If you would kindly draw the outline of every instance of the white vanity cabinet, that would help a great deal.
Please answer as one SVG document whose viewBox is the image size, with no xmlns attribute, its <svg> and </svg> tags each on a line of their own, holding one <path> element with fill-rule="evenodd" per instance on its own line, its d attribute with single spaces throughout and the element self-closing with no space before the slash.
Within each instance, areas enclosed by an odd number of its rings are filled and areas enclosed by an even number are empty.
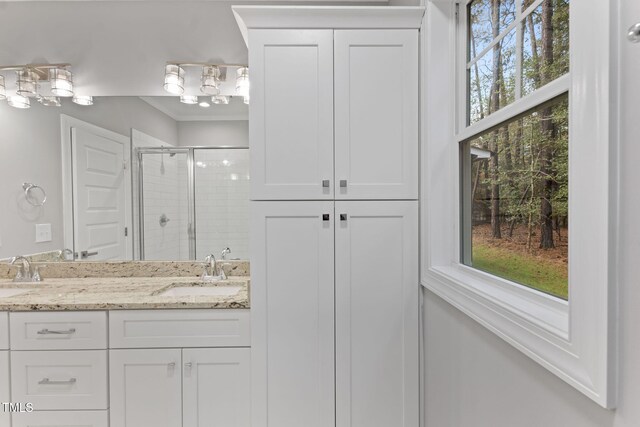
<svg viewBox="0 0 640 427">
<path fill-rule="evenodd" d="M 3 403 L 10 402 L 9 359 L 9 352 L 4 350 L 0 350 L 0 404 Z M 10 414 L 4 410 L 4 408 L 0 406 L 0 427 L 10 427 Z"/>
<path fill-rule="evenodd" d="M 247 310 L 178 310 L 132 311 L 125 310 L 111 313 L 110 322 L 110 427 L 205 427 L 213 426 L 236 427 L 250 427 L 250 341 L 249 314 Z M 217 348 L 207 347 L 218 344 Z"/>
<path fill-rule="evenodd" d="M 418 33 L 417 29 L 341 30 L 292 29 L 266 30 L 249 30 L 249 52 L 252 81 L 250 135 L 252 153 L 251 172 L 251 200 L 418 199 Z"/>
</svg>

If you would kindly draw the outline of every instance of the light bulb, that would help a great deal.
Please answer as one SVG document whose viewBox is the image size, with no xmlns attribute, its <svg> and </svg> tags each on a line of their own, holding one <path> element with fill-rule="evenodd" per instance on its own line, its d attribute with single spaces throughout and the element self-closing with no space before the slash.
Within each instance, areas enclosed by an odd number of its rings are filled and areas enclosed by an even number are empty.
<svg viewBox="0 0 640 427">
<path fill-rule="evenodd" d="M 21 95 L 15 95 L 13 96 L 9 96 L 8 99 L 8 104 L 13 107 L 21 109 L 25 109 L 30 108 L 30 102 L 29 98 Z"/>
<path fill-rule="evenodd" d="M 59 68 L 55 68 L 50 70 L 49 77 L 51 84 L 51 93 L 57 96 L 64 97 L 73 97 L 73 78 L 72 73 L 68 70 Z"/>
<path fill-rule="evenodd" d="M 38 98 L 38 102 L 44 106 L 49 107 L 60 107 L 61 103 L 58 97 L 50 96 L 39 96 Z"/>
<path fill-rule="evenodd" d="M 222 104 L 229 104 L 229 96 L 223 95 L 216 95 L 212 97 L 212 100 L 213 104 L 219 105 Z"/>
<path fill-rule="evenodd" d="M 249 96 L 250 83 L 249 80 L 249 69 L 246 67 L 242 67 L 237 69 L 236 76 L 236 94 L 239 96 Z"/>
<path fill-rule="evenodd" d="M 93 97 L 91 96 L 74 96 L 72 100 L 75 103 L 79 105 L 85 106 L 89 106 L 93 105 Z"/>
<path fill-rule="evenodd" d="M 220 69 L 216 66 L 204 66 L 201 79 L 201 92 L 208 95 L 217 95 L 219 91 Z"/>
<path fill-rule="evenodd" d="M 198 105 L 203 108 L 207 108 L 210 107 L 210 103 L 206 101 L 200 101 Z"/>
<path fill-rule="evenodd" d="M 198 104 L 198 98 L 197 96 L 181 95 L 180 98 L 180 102 L 186 104 L 195 105 L 193 104 Z"/>
<path fill-rule="evenodd" d="M 177 65 L 172 64 L 168 64 L 165 68 L 165 72 L 164 87 L 165 91 L 175 95 L 182 95 L 184 92 L 184 78 L 185 72 L 183 68 Z"/>
</svg>

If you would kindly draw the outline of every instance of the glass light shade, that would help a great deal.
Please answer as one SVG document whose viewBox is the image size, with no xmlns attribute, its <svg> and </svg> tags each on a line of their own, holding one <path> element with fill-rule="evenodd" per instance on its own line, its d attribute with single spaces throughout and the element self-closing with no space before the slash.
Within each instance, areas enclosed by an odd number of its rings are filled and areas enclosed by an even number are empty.
<svg viewBox="0 0 640 427">
<path fill-rule="evenodd" d="M 76 104 L 84 106 L 88 106 L 93 105 L 93 97 L 91 96 L 74 96 L 72 100 Z"/>
<path fill-rule="evenodd" d="M 193 104 L 198 104 L 198 98 L 197 96 L 181 95 L 180 98 L 180 102 L 186 104 L 195 105 Z"/>
<path fill-rule="evenodd" d="M 38 98 L 38 102 L 43 105 L 49 107 L 60 107 L 61 103 L 58 97 L 50 96 L 41 96 L 39 97 Z"/>
<path fill-rule="evenodd" d="M 0 100 L 2 100 L 6 99 L 6 89 L 4 76 L 0 75 Z"/>
<path fill-rule="evenodd" d="M 8 104 L 13 107 L 21 109 L 25 109 L 30 108 L 30 102 L 29 98 L 24 96 L 19 95 L 15 95 L 13 96 L 9 96 L 8 99 Z"/>
<path fill-rule="evenodd" d="M 35 97 L 37 93 L 38 86 L 37 81 L 38 80 L 37 76 L 33 71 L 25 69 L 23 70 L 17 71 L 17 94 L 24 97 Z"/>
<path fill-rule="evenodd" d="M 216 95 L 212 97 L 212 103 L 218 105 L 225 104 L 229 104 L 229 96 L 223 95 Z"/>
<path fill-rule="evenodd" d="M 165 66 L 164 90 L 168 92 L 175 95 L 182 95 L 184 92 L 184 80 L 185 72 L 183 68 L 177 65 L 169 64 Z"/>
<path fill-rule="evenodd" d="M 246 105 L 250 104 L 250 97 L 248 96 L 244 96 L 243 98 L 244 104 L 248 104 Z"/>
<path fill-rule="evenodd" d="M 249 71 L 247 67 L 242 67 L 237 69 L 236 74 L 236 94 L 239 96 L 249 96 L 249 90 L 250 86 L 249 77 Z"/>
<path fill-rule="evenodd" d="M 55 68 L 50 70 L 49 74 L 49 78 L 51 83 L 51 93 L 57 96 L 64 97 L 73 97 L 73 78 L 72 73 L 68 70 L 59 68 Z"/>
<path fill-rule="evenodd" d="M 201 92 L 208 95 L 215 95 L 219 94 L 220 69 L 216 66 L 204 66 L 203 69 L 201 81 Z"/>
<path fill-rule="evenodd" d="M 210 107 L 210 103 L 206 101 L 200 101 L 198 105 L 203 108 L 207 108 Z"/>
</svg>

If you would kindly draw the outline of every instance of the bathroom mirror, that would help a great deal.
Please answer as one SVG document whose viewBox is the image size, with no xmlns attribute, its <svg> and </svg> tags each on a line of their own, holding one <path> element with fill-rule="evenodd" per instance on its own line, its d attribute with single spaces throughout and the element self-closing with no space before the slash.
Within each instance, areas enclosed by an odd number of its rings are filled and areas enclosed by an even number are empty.
<svg viewBox="0 0 640 427">
<path fill-rule="evenodd" d="M 182 104 L 178 97 L 95 97 L 91 106 L 76 105 L 67 97 L 59 107 L 48 107 L 32 100 L 30 109 L 13 108 L 5 102 L 0 102 L 0 251 L 0 260 L 17 255 L 33 255 L 35 259 L 53 261 L 61 258 L 60 252 L 68 248 L 66 259 L 95 261 L 108 260 L 179 260 L 202 259 L 209 254 L 219 257 L 225 248 L 231 249 L 226 259 L 248 259 L 248 216 L 249 182 L 248 107 L 241 97 L 232 97 L 227 105 L 216 105 L 204 98 L 210 105 Z"/>
</svg>

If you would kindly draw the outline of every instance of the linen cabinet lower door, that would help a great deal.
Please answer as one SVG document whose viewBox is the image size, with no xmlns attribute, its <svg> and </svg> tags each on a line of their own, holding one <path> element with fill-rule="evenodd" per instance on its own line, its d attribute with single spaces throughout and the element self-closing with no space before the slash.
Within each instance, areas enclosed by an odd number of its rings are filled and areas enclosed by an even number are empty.
<svg viewBox="0 0 640 427">
<path fill-rule="evenodd" d="M 10 394 L 9 371 L 9 351 L 0 351 L 0 402 L 10 402 Z M 0 427 L 10 427 L 10 413 L 6 411 L 0 406 Z"/>
<path fill-rule="evenodd" d="M 396 201 L 356 202 L 336 202 L 336 427 L 419 427 L 419 289 L 418 266 L 418 201 Z"/>
<path fill-rule="evenodd" d="M 250 402 L 250 348 L 214 348 L 210 349 L 183 349 L 183 427 L 251 427 Z"/>
<path fill-rule="evenodd" d="M 334 247 L 333 202 L 279 202 L 251 202 L 252 228 L 251 272 L 252 384 L 252 427 L 335 427 L 334 346 Z"/>
<path fill-rule="evenodd" d="M 110 350 L 110 427 L 182 427 L 181 349 L 141 349 L 139 350 Z"/>
</svg>

